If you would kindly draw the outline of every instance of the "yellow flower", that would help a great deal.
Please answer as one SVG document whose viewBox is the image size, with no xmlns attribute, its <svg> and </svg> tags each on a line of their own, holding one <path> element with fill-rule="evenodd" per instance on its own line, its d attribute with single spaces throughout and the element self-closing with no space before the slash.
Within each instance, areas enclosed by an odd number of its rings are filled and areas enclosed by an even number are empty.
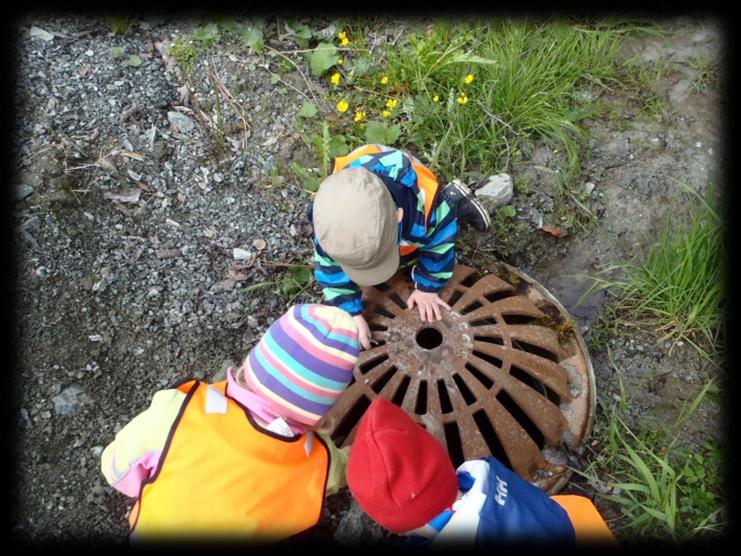
<svg viewBox="0 0 741 556">
<path fill-rule="evenodd" d="M 384 85 L 388 83 L 388 76 L 385 76 L 385 75 L 380 79 L 380 83 Z"/>
<path fill-rule="evenodd" d="M 434 103 L 435 102 L 439 102 L 439 95 L 434 95 L 432 99 Z"/>
<path fill-rule="evenodd" d="M 456 100 L 459 105 L 465 105 L 468 101 L 469 100 L 466 94 L 464 93 L 460 93 L 460 94 Z"/>
<path fill-rule="evenodd" d="M 398 102 L 394 99 L 389 99 L 386 103 L 386 107 L 390 109 L 392 109 L 396 107 L 397 103 Z"/>
<path fill-rule="evenodd" d="M 382 112 L 383 116 L 387 118 L 391 116 L 391 112 L 389 110 L 385 110 Z"/>
<path fill-rule="evenodd" d="M 337 86 L 340 82 L 341 79 L 341 75 L 337 72 L 335 72 L 331 77 L 331 79 L 330 80 L 333 85 Z"/>
<path fill-rule="evenodd" d="M 360 122 L 365 116 L 365 112 L 363 111 L 357 110 L 355 114 L 354 122 Z"/>
<path fill-rule="evenodd" d="M 343 58 L 339 58 L 337 62 L 338 65 L 343 65 L 344 61 Z"/>
<path fill-rule="evenodd" d="M 464 81 L 467 84 L 469 84 L 473 82 L 474 78 L 475 77 L 471 74 L 469 74 L 465 76 Z"/>
<path fill-rule="evenodd" d="M 347 36 L 346 32 L 343 31 L 338 34 L 338 38 L 340 39 L 341 46 L 346 46 L 350 42 Z"/>
<path fill-rule="evenodd" d="M 344 100 L 339 100 L 341 101 L 337 102 L 336 107 L 339 112 L 343 113 L 347 111 L 349 107 L 349 104 Z"/>
</svg>

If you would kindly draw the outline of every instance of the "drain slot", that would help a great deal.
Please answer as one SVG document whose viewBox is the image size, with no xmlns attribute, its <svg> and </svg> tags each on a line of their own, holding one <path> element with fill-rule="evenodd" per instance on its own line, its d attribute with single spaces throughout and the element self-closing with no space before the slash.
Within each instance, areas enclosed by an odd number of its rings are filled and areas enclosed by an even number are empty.
<svg viewBox="0 0 741 556">
<path fill-rule="evenodd" d="M 331 436 L 336 445 L 340 446 L 346 439 L 349 434 L 356 425 L 370 404 L 370 400 L 364 395 L 358 399 L 349 412 L 347 412 Z"/>
<path fill-rule="evenodd" d="M 551 495 L 563 487 L 572 471 L 567 465 L 542 456 L 545 450 L 559 448 L 546 443 L 556 437 L 571 450 L 577 450 L 591 427 L 594 411 L 594 377 L 584 341 L 565 309 L 541 286 L 502 262 L 491 267 L 495 276 L 479 274 L 468 266 L 456 265 L 452 278 L 439 295 L 457 310 L 444 313 L 442 321 L 422 322 L 415 311 L 409 311 L 405 302 L 412 290 L 410 281 L 401 272 L 386 283 L 363 289 L 367 321 L 372 331 L 384 340 L 374 341 L 372 351 L 362 353 L 349 386 L 326 416 L 333 439 L 341 446 L 352 439 L 358 423 L 373 397 L 382 396 L 406 411 L 445 444 L 452 462 L 457 466 L 464 461 L 492 455 Z M 560 340 L 556 347 L 553 334 Z"/>
<path fill-rule="evenodd" d="M 493 456 L 510 469 L 512 469 L 512 466 L 501 442 L 485 411 L 483 409 L 473 413 L 473 418 Z"/>
<path fill-rule="evenodd" d="M 515 419 L 540 449 L 544 448 L 544 437 L 538 428 L 516 402 L 503 389 L 495 396 L 502 405 Z"/>
<path fill-rule="evenodd" d="M 438 380 L 437 383 L 438 393 L 440 401 L 441 413 L 446 414 L 453 412 L 453 408 L 448 391 L 447 387 L 443 380 Z"/>
<path fill-rule="evenodd" d="M 493 385 L 494 381 L 481 371 L 479 370 L 470 363 L 466 363 L 465 367 L 486 389 L 490 389 Z"/>
<path fill-rule="evenodd" d="M 468 387 L 463 379 L 458 374 L 454 374 L 453 379 L 459 390 L 463 398 L 467 405 L 473 404 L 476 400 L 475 396 Z"/>
</svg>

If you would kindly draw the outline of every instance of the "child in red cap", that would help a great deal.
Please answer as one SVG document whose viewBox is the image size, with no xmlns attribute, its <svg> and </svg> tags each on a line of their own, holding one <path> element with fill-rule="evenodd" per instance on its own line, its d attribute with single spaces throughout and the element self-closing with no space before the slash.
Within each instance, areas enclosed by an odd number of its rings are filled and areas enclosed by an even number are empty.
<svg viewBox="0 0 741 556">
<path fill-rule="evenodd" d="M 509 542 L 516 543 L 601 543 L 617 545 L 616 540 L 590 500 L 582 496 L 570 495 L 548 496 L 541 489 L 526 481 L 491 456 L 465 462 L 455 471 L 444 447 L 435 438 L 397 406 L 382 398 L 375 398 L 363 417 L 350 452 L 347 468 L 347 481 L 350 490 L 360 506 L 368 515 L 391 532 L 407 535 L 412 543 L 437 546 L 450 542 L 472 545 Z"/>
</svg>

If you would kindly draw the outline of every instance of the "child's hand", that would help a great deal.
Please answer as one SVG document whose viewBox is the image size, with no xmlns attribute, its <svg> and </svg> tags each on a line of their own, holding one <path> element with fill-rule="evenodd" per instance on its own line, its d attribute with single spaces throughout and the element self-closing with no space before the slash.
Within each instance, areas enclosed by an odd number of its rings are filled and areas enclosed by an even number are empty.
<svg viewBox="0 0 741 556">
<path fill-rule="evenodd" d="M 442 315 L 440 311 L 440 306 L 450 311 L 450 306 L 440 298 L 438 294 L 434 292 L 424 292 L 419 290 L 415 290 L 405 302 L 410 310 L 417 304 L 421 320 L 431 322 L 433 319 L 441 321 Z"/>
<path fill-rule="evenodd" d="M 371 345 L 371 333 L 367 323 L 361 313 L 360 315 L 354 315 L 353 318 L 358 327 L 358 339 L 362 349 L 370 349 Z"/>
</svg>

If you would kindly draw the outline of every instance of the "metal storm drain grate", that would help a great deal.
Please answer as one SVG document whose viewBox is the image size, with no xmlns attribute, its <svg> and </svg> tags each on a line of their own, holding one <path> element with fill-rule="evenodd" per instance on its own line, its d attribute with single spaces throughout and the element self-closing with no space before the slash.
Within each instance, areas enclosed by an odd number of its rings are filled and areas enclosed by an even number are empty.
<svg viewBox="0 0 741 556">
<path fill-rule="evenodd" d="M 365 316 L 377 341 L 370 350 L 362 351 L 350 385 L 320 424 L 340 447 L 352 444 L 358 422 L 374 397 L 381 396 L 400 406 L 446 446 L 455 466 L 468 459 L 491 455 L 550 494 L 562 489 L 570 474 L 568 465 L 571 454 L 579 452 L 581 443 L 591 427 L 595 403 L 593 369 L 582 337 L 559 302 L 535 281 L 506 264 L 498 263 L 490 274 L 482 276 L 473 269 L 459 264 L 441 296 L 453 308 L 439 322 L 421 322 L 417 309 L 407 310 L 405 302 L 411 292 L 412 283 L 398 274 L 387 283 L 365 289 Z"/>
</svg>

